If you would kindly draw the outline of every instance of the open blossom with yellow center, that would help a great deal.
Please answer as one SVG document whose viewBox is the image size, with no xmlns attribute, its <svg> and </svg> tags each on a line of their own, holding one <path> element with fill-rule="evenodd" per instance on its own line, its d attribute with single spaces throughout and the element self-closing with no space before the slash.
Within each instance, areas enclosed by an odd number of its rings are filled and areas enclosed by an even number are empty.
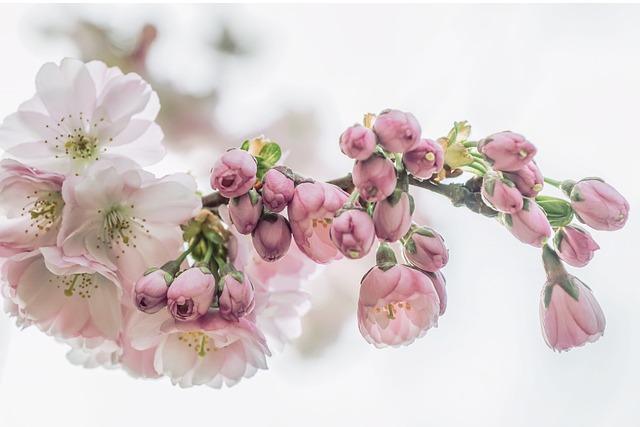
<svg viewBox="0 0 640 427">
<path fill-rule="evenodd" d="M 133 283 L 151 266 L 161 265 L 176 255 L 182 244 L 182 235 L 180 224 L 185 223 L 201 209 L 201 199 L 196 195 L 194 179 L 184 174 L 175 174 L 158 179 L 152 174 L 131 166 L 127 161 L 99 161 L 83 177 L 69 177 L 65 183 L 63 194 L 66 203 L 63 213 L 63 221 L 57 243 L 68 256 L 84 256 L 101 263 L 119 274 L 125 283 Z"/>
<path fill-rule="evenodd" d="M 32 250 L 42 246 L 55 244 L 58 231 L 60 227 L 64 202 L 61 195 L 61 188 L 65 177 L 58 174 L 45 172 L 32 168 L 12 160 L 5 159 L 0 164 L 0 208 L 6 217 L 0 224 L 0 240 L 8 254 Z"/>
<path fill-rule="evenodd" d="M 164 156 L 165 150 L 161 144 L 163 133 L 154 120 L 159 110 L 158 98 L 149 85 L 136 74 L 132 73 L 125 75 L 117 68 L 108 68 L 103 62 L 93 61 L 86 64 L 78 60 L 66 58 L 60 64 L 48 63 L 41 68 L 36 77 L 36 96 L 22 104 L 17 112 L 7 117 L 0 127 L 0 147 L 5 149 L 12 157 L 27 161 L 31 166 L 64 174 L 76 174 L 84 171 L 97 160 L 126 157 L 142 164 L 154 164 Z"/>
</svg>

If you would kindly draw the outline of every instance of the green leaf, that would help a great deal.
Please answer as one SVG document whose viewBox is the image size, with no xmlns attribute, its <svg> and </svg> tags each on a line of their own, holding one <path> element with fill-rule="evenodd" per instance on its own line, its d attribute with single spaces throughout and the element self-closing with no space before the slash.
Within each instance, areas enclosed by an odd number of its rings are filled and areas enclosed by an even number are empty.
<svg viewBox="0 0 640 427">
<path fill-rule="evenodd" d="M 258 180 L 260 181 L 262 180 L 264 175 L 273 165 L 273 164 L 266 162 L 262 157 L 258 157 L 256 158 L 257 162 L 257 171 L 256 175 Z"/>
<path fill-rule="evenodd" d="M 245 140 L 241 146 L 240 149 L 246 151 L 248 151 L 250 146 L 250 142 L 249 140 Z"/>
<path fill-rule="evenodd" d="M 274 142 L 266 142 L 257 156 L 261 157 L 266 163 L 271 163 L 271 166 L 275 165 L 281 157 L 282 154 L 280 146 Z"/>
</svg>

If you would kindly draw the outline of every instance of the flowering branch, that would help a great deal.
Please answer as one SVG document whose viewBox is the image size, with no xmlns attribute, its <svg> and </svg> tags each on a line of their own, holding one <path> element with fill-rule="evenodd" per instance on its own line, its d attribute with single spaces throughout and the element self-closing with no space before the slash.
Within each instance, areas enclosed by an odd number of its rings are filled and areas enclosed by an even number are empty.
<svg viewBox="0 0 640 427">
<path fill-rule="evenodd" d="M 543 250 L 543 265 L 548 274 L 539 305 L 544 339 L 551 349 L 563 351 L 595 341 L 603 334 L 606 319 L 589 287 L 565 271 L 563 262 L 578 268 L 588 264 L 599 247 L 586 229 L 572 223 L 575 219 L 597 230 L 616 231 L 626 224 L 630 207 L 622 195 L 599 178 L 558 181 L 543 176 L 534 158 L 537 148 L 521 135 L 506 130 L 472 142 L 468 123 L 457 122 L 445 138 L 425 139 L 416 116 L 395 109 L 366 115 L 362 125 L 350 126 L 340 137 L 340 151 L 355 161 L 351 174 L 325 182 L 313 181 L 282 165 L 280 146 L 260 136 L 224 153 L 214 164 L 210 182 L 215 192 L 199 198 L 193 177 L 180 173 L 157 178 L 138 163 L 153 164 L 163 156 L 162 132 L 153 120 L 159 107 L 153 89 L 139 77 L 96 62 L 89 64 L 67 58 L 59 64 L 46 63 L 36 77 L 40 91 L 0 125 L 0 147 L 6 151 L 0 166 L 0 190 L 6 223 L 0 229 L 0 257 L 6 282 L 0 284 L 5 310 L 17 318 L 18 325 L 34 325 L 72 346 L 73 358 L 88 365 L 120 366 L 134 376 L 148 377 L 169 376 L 175 385 L 232 385 L 266 366 L 272 343 L 280 347 L 297 336 L 308 300 L 300 285 L 315 272 L 315 265 L 364 257 L 378 246 L 377 263 L 360 282 L 357 318 L 361 337 L 376 347 L 407 345 L 424 336 L 447 311 L 446 281 L 442 271 L 450 257 L 443 238 L 435 229 L 413 223 L 415 205 L 411 191 L 420 188 L 445 196 L 454 205 L 497 220 L 520 242 Z M 545 182 L 563 190 L 565 198 L 541 195 Z M 446 181 L 466 173 L 470 176 L 464 183 Z"/>
</svg>

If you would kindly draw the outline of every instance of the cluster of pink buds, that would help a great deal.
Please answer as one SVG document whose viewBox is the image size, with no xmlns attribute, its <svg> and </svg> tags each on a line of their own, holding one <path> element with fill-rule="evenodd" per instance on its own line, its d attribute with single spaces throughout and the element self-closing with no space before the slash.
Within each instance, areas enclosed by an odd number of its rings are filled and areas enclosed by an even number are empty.
<svg viewBox="0 0 640 427">
<path fill-rule="evenodd" d="M 236 270 L 228 260 L 225 235 L 218 218 L 208 211 L 202 211 L 188 226 L 184 237 L 192 243 L 177 259 L 169 261 L 159 268 L 150 268 L 136 283 L 134 289 L 136 304 L 139 310 L 150 314 L 155 313 L 166 307 L 171 315 L 176 321 L 187 322 L 196 320 L 210 311 L 218 311 L 221 317 L 229 321 L 235 321 L 251 312 L 254 306 L 254 289 L 248 277 L 242 272 Z M 184 269 L 180 268 L 189 254 L 198 261 L 192 266 Z"/>
</svg>

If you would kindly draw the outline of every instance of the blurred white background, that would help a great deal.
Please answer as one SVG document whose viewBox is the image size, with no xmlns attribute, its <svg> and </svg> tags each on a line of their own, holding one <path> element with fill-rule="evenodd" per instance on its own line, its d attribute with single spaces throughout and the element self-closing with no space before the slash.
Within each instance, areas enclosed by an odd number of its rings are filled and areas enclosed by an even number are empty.
<svg viewBox="0 0 640 427">
<path fill-rule="evenodd" d="M 569 270 L 591 286 L 607 317 L 606 335 L 598 342 L 560 355 L 547 348 L 541 336 L 538 315 L 539 294 L 545 279 L 538 249 L 521 245 L 499 223 L 452 206 L 434 193 L 416 193 L 419 214 L 444 236 L 450 249 L 450 264 L 443 270 L 448 280 L 449 306 L 438 327 L 408 348 L 377 350 L 359 337 L 355 316 L 359 278 L 373 263 L 337 263 L 309 287 L 315 307 L 304 323 L 303 338 L 270 360 L 270 368 L 230 389 L 174 388 L 169 381 L 134 380 L 121 371 L 87 370 L 71 365 L 65 358 L 66 348 L 32 327 L 20 332 L 4 312 L 0 318 L 0 426 L 82 426 L 216 424 L 283 426 L 370 425 L 497 426 L 640 426 L 640 292 L 637 271 L 640 235 L 634 213 L 640 203 L 635 174 L 640 152 L 637 126 L 640 116 L 640 6 L 633 5 L 309 6 L 4 6 L 0 6 L 0 119 L 9 114 L 34 93 L 34 77 L 42 63 L 67 56 L 123 59 L 104 45 L 103 28 L 118 47 L 131 49 L 144 24 L 154 24 L 158 37 L 148 50 L 144 72 L 161 94 L 171 155 L 155 172 L 192 171 L 206 192 L 207 173 L 217 154 L 248 137 L 264 133 L 291 151 L 288 165 L 324 180 L 347 173 L 351 165 L 336 146 L 339 134 L 365 114 L 391 107 L 415 113 L 426 137 L 444 136 L 455 120 L 470 120 L 475 139 L 506 128 L 523 134 L 538 146 L 538 163 L 546 175 L 558 179 L 600 175 L 627 197 L 633 211 L 625 229 L 614 233 L 593 232 L 601 247 L 589 267 Z"/>
</svg>

